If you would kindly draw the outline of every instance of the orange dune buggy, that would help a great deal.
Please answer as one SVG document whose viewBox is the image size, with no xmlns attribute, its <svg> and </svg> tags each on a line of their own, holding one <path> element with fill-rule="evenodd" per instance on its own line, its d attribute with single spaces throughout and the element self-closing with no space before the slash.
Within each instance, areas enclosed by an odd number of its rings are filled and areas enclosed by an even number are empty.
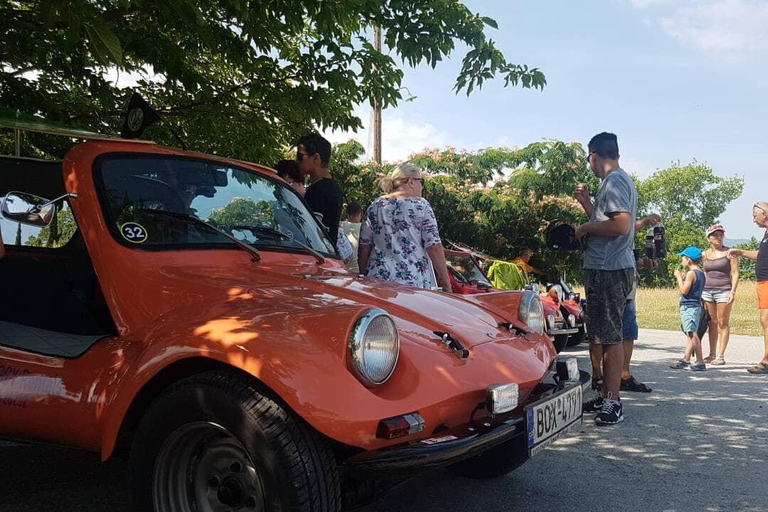
<svg viewBox="0 0 768 512">
<path fill-rule="evenodd" d="M 184 511 L 257 510 L 328 511 L 366 502 L 390 484 L 427 468 L 444 467 L 479 479 L 506 474 L 581 421 L 582 387 L 589 375 L 579 372 L 573 359 L 556 363 L 556 353 L 545 333 L 541 302 L 533 292 L 501 292 L 462 297 L 353 277 L 345 270 L 325 232 L 300 197 L 268 167 L 135 142 L 100 140 L 77 145 L 60 163 L 20 158 L 0 158 L 3 230 L 7 253 L 0 266 L 5 291 L 0 309 L 0 436 L 59 444 L 97 452 L 104 461 L 117 452 L 127 450 L 134 507 L 141 511 Z"/>
</svg>

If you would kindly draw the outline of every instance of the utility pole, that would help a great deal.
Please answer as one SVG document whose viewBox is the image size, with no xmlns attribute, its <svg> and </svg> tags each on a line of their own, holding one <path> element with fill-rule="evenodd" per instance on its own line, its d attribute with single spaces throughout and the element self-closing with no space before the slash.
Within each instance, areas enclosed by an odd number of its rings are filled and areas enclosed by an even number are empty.
<svg viewBox="0 0 768 512">
<path fill-rule="evenodd" d="M 381 139 L 382 135 L 381 130 L 381 106 L 378 101 L 374 99 L 373 106 L 373 159 L 376 164 L 381 165 L 382 161 L 382 154 Z M 382 37 L 380 26 L 376 25 L 374 28 L 374 49 L 379 52 L 381 52 Z"/>
</svg>

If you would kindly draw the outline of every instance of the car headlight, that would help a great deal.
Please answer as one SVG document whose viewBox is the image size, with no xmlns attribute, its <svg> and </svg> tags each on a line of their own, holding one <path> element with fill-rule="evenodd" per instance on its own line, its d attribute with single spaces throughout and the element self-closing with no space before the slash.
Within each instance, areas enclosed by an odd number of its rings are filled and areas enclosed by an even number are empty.
<svg viewBox="0 0 768 512">
<path fill-rule="evenodd" d="M 524 290 L 519 310 L 519 318 L 524 323 L 532 330 L 540 334 L 544 331 L 545 319 L 543 309 L 539 295 L 532 291 Z"/>
<path fill-rule="evenodd" d="M 564 293 L 562 287 L 559 285 L 553 285 L 550 289 L 550 293 L 554 292 L 554 294 L 557 298 L 561 303 L 564 299 Z"/>
<path fill-rule="evenodd" d="M 570 327 L 575 327 L 576 325 L 576 319 L 575 315 L 571 314 L 569 314 L 568 318 L 568 322 Z"/>
<path fill-rule="evenodd" d="M 399 337 L 394 320 L 387 312 L 381 309 L 371 309 L 362 315 L 357 321 L 350 335 L 348 345 L 353 371 L 365 386 L 372 387 L 380 385 L 387 381 L 394 371 L 399 357 Z"/>
</svg>

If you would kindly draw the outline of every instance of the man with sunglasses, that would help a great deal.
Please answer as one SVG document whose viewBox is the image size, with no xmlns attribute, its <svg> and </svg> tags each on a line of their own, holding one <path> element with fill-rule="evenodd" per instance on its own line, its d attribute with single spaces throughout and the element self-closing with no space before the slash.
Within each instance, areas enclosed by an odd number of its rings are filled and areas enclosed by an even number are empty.
<svg viewBox="0 0 768 512">
<path fill-rule="evenodd" d="M 760 321 L 764 333 L 765 353 L 761 361 L 746 371 L 753 374 L 768 374 L 768 201 L 759 201 L 753 205 L 753 220 L 759 227 L 767 229 L 757 251 L 752 251 L 737 249 L 729 249 L 727 255 L 731 258 L 741 257 L 756 261 L 756 272 L 758 303 L 758 308 L 760 312 Z"/>
<path fill-rule="evenodd" d="M 306 190 L 305 199 L 313 212 L 322 216 L 322 222 L 328 229 L 331 239 L 335 244 L 338 238 L 339 227 L 344 200 L 343 192 L 337 182 L 333 180 L 328 168 L 331 156 L 331 143 L 317 133 L 311 133 L 300 138 L 298 142 L 296 158 L 302 177 L 309 176 L 311 184 Z"/>
<path fill-rule="evenodd" d="M 578 185 L 574 195 L 591 219 L 576 229 L 576 238 L 585 240 L 584 260 L 586 293 L 588 306 L 587 331 L 590 343 L 601 345 L 603 357 L 603 395 L 591 403 L 595 411 L 600 408 L 595 418 L 597 424 L 615 424 L 623 420 L 623 409 L 619 398 L 620 380 L 624 362 L 623 331 L 623 319 L 627 302 L 630 297 L 635 277 L 634 239 L 637 210 L 637 193 L 633 181 L 619 165 L 619 151 L 616 135 L 603 132 L 593 137 L 588 144 L 587 162 L 593 172 L 601 181 L 593 204 L 585 184 Z"/>
</svg>

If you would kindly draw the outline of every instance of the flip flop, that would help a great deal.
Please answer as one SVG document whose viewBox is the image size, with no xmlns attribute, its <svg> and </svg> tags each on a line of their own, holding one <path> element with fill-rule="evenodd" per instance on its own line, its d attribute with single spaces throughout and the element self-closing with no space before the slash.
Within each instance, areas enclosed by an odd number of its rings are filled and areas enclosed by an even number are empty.
<svg viewBox="0 0 768 512">
<path fill-rule="evenodd" d="M 714 356 L 710 355 L 703 359 L 704 363 L 710 363 L 716 359 L 716 356 Z"/>
<path fill-rule="evenodd" d="M 760 362 L 761 363 L 759 363 L 753 367 L 747 369 L 748 372 L 752 374 L 768 374 L 768 364 Z"/>
</svg>

